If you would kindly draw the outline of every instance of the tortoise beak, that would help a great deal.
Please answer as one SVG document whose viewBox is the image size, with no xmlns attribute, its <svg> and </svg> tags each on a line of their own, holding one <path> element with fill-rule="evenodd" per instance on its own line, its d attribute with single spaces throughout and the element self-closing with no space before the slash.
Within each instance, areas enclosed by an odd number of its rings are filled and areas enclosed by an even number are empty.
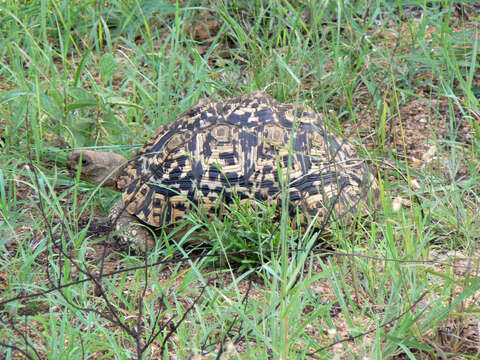
<svg viewBox="0 0 480 360">
<path fill-rule="evenodd" d="M 72 175 L 76 175 L 76 174 L 78 170 L 78 165 L 81 158 L 82 164 L 84 166 L 86 165 L 88 161 L 87 156 L 88 158 L 88 155 L 79 151 L 73 151 L 67 154 L 67 161 L 66 165 L 68 170 Z"/>
</svg>

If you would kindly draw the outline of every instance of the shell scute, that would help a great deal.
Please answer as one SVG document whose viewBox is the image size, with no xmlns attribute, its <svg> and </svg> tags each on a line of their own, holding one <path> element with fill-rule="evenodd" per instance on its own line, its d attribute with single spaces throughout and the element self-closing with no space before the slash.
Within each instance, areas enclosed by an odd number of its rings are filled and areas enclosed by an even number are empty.
<svg viewBox="0 0 480 360">
<path fill-rule="evenodd" d="M 364 199 L 369 189 L 377 187 L 375 179 L 350 143 L 328 131 L 321 117 L 306 106 L 281 104 L 261 91 L 224 100 L 203 99 L 177 120 L 158 129 L 123 170 L 116 185 L 122 192 L 127 211 L 151 226 L 162 226 L 182 218 L 188 210 L 196 206 L 213 216 L 218 215 L 221 202 L 232 202 L 235 195 L 244 200 L 254 198 L 271 202 L 279 202 L 282 191 L 280 176 L 290 181 L 286 185 L 292 211 L 296 211 L 297 206 L 309 216 L 319 215 L 320 220 L 326 216 L 331 205 L 339 216 L 355 211 L 358 203 Z"/>
</svg>

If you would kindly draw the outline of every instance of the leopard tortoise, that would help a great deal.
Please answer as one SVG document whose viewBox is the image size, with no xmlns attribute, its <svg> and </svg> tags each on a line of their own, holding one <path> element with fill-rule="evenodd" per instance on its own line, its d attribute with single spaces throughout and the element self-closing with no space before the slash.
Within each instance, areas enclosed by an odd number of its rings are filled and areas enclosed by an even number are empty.
<svg viewBox="0 0 480 360">
<path fill-rule="evenodd" d="M 222 100 L 212 99 L 203 99 L 177 120 L 160 127 L 132 159 L 128 161 L 116 153 L 87 150 L 75 150 L 68 154 L 67 165 L 72 175 L 81 169 L 81 178 L 97 185 L 107 186 L 122 192 L 122 199 L 113 206 L 109 216 L 118 228 L 128 227 L 124 236 L 142 244 L 152 244 L 153 237 L 144 224 L 157 228 L 175 222 L 194 206 L 198 206 L 209 215 L 219 215 L 221 204 L 230 204 L 235 196 L 242 200 L 252 198 L 269 202 L 279 202 L 282 192 L 281 177 L 289 176 L 287 191 L 292 211 L 300 209 L 302 213 L 312 217 L 317 215 L 320 222 L 334 211 L 338 217 L 356 213 L 363 202 L 362 208 L 369 209 L 365 203 L 369 193 L 378 196 L 378 184 L 365 162 L 360 159 L 352 144 L 328 131 L 321 117 L 305 105 L 281 104 L 265 93 L 258 91 L 245 95 Z"/>
</svg>

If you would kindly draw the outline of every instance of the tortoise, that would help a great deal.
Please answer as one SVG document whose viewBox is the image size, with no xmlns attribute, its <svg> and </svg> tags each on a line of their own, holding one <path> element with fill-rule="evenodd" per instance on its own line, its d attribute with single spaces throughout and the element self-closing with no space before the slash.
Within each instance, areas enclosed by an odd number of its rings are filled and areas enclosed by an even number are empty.
<svg viewBox="0 0 480 360">
<path fill-rule="evenodd" d="M 328 219 L 333 209 L 337 217 L 356 214 L 360 207 L 368 210 L 367 195 L 373 191 L 373 198 L 378 197 L 378 183 L 365 162 L 361 160 L 352 144 L 328 130 L 321 116 L 305 105 L 282 104 L 263 92 L 256 91 L 246 95 L 224 99 L 203 99 L 178 119 L 159 128 L 131 160 L 127 160 L 116 153 L 87 150 L 74 150 L 68 154 L 67 165 L 73 175 L 81 168 L 81 178 L 94 184 L 110 187 L 122 193 L 122 198 L 111 209 L 110 216 L 117 229 L 128 227 L 125 237 L 143 244 L 154 244 L 152 234 L 144 225 L 157 228 L 174 223 L 196 206 L 210 216 L 222 216 L 222 204 L 231 204 L 236 197 L 242 201 L 254 199 L 271 203 L 282 199 L 282 180 L 289 179 L 285 184 L 292 212 L 299 209 L 310 218 L 316 216 L 319 221 Z"/>
</svg>

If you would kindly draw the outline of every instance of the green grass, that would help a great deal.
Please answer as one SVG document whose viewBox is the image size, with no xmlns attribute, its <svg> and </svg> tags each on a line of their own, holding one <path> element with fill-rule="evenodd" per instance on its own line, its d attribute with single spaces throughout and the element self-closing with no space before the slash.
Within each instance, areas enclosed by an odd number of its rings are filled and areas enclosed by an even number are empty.
<svg viewBox="0 0 480 360">
<path fill-rule="evenodd" d="M 179 359 L 197 355 L 214 359 L 221 350 L 225 358 L 256 359 L 352 358 L 357 359 L 478 358 L 479 237 L 480 180 L 479 29 L 480 14 L 458 2 L 390 1 L 183 1 L 21 1 L 0 1 L 0 348 L 1 358 L 96 359 L 166 358 L 175 353 Z M 106 214 L 120 194 L 69 178 L 64 164 L 70 148 L 110 149 L 129 157 L 155 129 L 182 114 L 201 98 L 240 95 L 260 88 L 282 102 L 304 102 L 324 115 L 330 130 L 355 140 L 361 154 L 380 170 L 383 202 L 373 216 L 360 218 L 350 225 L 335 225 L 327 237 L 311 229 L 294 230 L 284 210 L 262 204 L 233 206 L 229 219 L 209 221 L 192 212 L 177 234 L 161 233 L 157 248 L 146 258 L 123 251 L 107 256 L 105 263 L 94 258 L 102 254 L 101 240 L 109 241 L 113 234 L 92 235 L 85 225 Z M 197 235 L 214 246 L 209 255 L 183 242 Z M 428 148 L 434 145 L 437 151 L 428 157 L 413 134 L 428 134 Z M 214 21 L 209 39 L 199 39 L 195 27 Z M 403 109 L 424 99 L 426 111 L 415 105 L 413 113 Z M 279 221 L 270 221 L 275 212 Z M 467 335 L 476 330 L 476 339 Z"/>
</svg>

